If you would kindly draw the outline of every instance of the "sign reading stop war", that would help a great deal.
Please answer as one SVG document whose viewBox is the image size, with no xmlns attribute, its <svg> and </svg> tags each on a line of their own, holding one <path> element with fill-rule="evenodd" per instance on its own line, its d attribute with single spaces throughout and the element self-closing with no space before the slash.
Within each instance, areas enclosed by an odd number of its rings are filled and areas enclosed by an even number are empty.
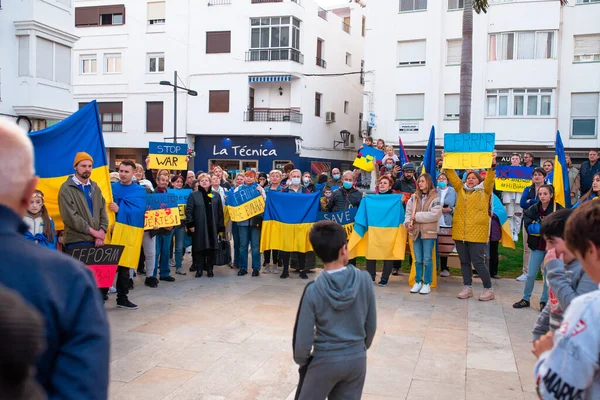
<svg viewBox="0 0 600 400">
<path fill-rule="evenodd" d="M 181 143 L 172 143 L 150 142 L 149 145 L 149 155 L 150 159 L 149 168 L 154 169 L 181 170 L 187 170 L 187 156 L 188 148 L 187 144 Z"/>
<path fill-rule="evenodd" d="M 111 245 L 105 245 L 100 247 L 88 246 L 75 246 L 66 250 L 66 253 L 88 266 L 93 272 L 97 283 L 97 287 L 102 288 L 107 288 L 112 286 L 117 269 L 118 264 L 125 246 Z"/>
<path fill-rule="evenodd" d="M 448 133 L 444 135 L 444 151 L 445 155 L 444 159 L 443 168 L 452 169 L 475 169 L 490 168 L 492 164 L 492 155 L 495 145 L 495 133 Z"/>
</svg>

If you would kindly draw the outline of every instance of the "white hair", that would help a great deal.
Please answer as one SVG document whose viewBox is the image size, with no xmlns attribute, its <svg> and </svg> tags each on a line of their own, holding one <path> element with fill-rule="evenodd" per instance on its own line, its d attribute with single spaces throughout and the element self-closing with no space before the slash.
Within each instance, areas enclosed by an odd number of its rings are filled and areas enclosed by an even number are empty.
<svg viewBox="0 0 600 400">
<path fill-rule="evenodd" d="M 352 171 L 348 170 L 347 170 L 343 172 L 342 177 L 346 176 L 347 175 L 351 175 L 353 179 L 354 177 L 354 173 Z"/>
<path fill-rule="evenodd" d="M 0 171 L 0 203 L 4 204 L 18 201 L 18 196 L 22 196 L 24 190 L 35 174 L 34 165 L 33 145 L 26 133 L 17 125 L 13 122 L 6 119 L 0 119 L 0 153 L 0 163 L 3 167 Z"/>
</svg>

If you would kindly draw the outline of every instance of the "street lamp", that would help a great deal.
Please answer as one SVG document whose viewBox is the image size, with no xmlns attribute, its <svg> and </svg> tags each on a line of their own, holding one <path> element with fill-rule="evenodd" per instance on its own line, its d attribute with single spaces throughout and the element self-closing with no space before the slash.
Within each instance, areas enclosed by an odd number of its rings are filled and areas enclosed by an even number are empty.
<svg viewBox="0 0 600 400">
<path fill-rule="evenodd" d="M 198 94 L 196 91 L 183 87 L 177 85 L 178 77 L 177 71 L 174 71 L 174 83 L 167 81 L 160 81 L 159 84 L 166 86 L 172 86 L 174 94 L 174 135 L 173 139 L 176 144 L 177 142 L 177 89 L 182 89 L 186 91 L 188 95 L 197 96 Z"/>
<path fill-rule="evenodd" d="M 350 132 L 346 130 L 342 130 L 341 132 L 340 130 L 340 136 L 342 140 L 343 141 L 334 141 L 334 149 L 338 147 L 340 144 L 344 144 L 345 145 L 347 143 L 351 133 Z"/>
</svg>

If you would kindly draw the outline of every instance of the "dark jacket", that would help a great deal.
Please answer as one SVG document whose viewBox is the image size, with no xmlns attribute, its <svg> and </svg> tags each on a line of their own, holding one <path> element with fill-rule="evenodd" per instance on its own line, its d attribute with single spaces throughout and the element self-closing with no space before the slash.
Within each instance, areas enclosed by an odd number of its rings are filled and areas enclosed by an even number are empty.
<svg viewBox="0 0 600 400">
<path fill-rule="evenodd" d="M 520 203 L 520 207 L 525 210 L 526 210 L 533 205 L 538 203 L 537 194 L 534 183 L 533 185 L 526 187 L 523 192 L 521 198 Z"/>
<path fill-rule="evenodd" d="M 302 186 L 308 190 L 310 194 L 311 193 L 316 193 L 316 188 L 315 184 L 311 183 L 310 183 L 306 186 L 305 187 L 303 183 Z"/>
<path fill-rule="evenodd" d="M 332 212 L 347 210 L 353 207 L 358 207 L 362 199 L 362 193 L 355 188 L 352 188 L 348 190 L 342 187 L 333 192 L 328 202 L 327 211 Z"/>
<path fill-rule="evenodd" d="M 404 176 L 400 176 L 395 182 L 392 188 L 395 192 L 399 192 L 405 194 L 411 194 L 415 193 L 416 189 L 416 181 L 413 177 L 409 180 L 406 180 Z M 410 196 L 405 195 L 402 201 L 403 205 L 407 205 L 406 204 L 410 198 Z"/>
<path fill-rule="evenodd" d="M 23 235 L 27 228 L 19 216 L 7 207 L 0 205 L 0 253 L 2 257 L 0 263 L 0 283 L 20 293 L 24 299 L 41 313 L 45 320 L 45 332 L 47 347 L 37 364 L 37 379 L 44 388 L 49 399 L 71 400 L 105 400 L 107 396 L 110 348 L 109 329 L 101 295 L 91 271 L 82 264 L 63 254 L 48 249 L 26 240 Z"/>
<path fill-rule="evenodd" d="M 192 250 L 195 252 L 210 249 L 218 249 L 218 234 L 225 231 L 223 207 L 220 195 L 216 192 L 207 193 L 202 187 L 199 187 L 197 192 L 192 192 L 188 198 L 186 209 L 186 224 L 188 228 L 194 228 L 195 230 L 192 235 Z"/>
<path fill-rule="evenodd" d="M 290 189 L 292 188 L 289 186 L 288 186 L 280 191 L 283 193 L 287 193 L 304 194 L 308 194 L 312 193 L 308 188 L 301 185 L 300 188 L 301 189 L 297 192 Z"/>
<path fill-rule="evenodd" d="M 564 208 L 559 204 L 555 204 L 553 200 L 548 206 L 546 210 L 542 210 L 542 206 L 540 202 L 526 209 L 523 215 L 523 221 L 525 229 L 528 233 L 527 242 L 528 247 L 532 250 L 539 250 L 543 248 L 545 243 L 539 234 L 533 234 L 529 232 L 529 226 L 536 222 L 541 225 L 543 219 L 553 212 Z"/>
<path fill-rule="evenodd" d="M 592 185 L 593 177 L 595 174 L 600 172 L 600 161 L 597 161 L 593 167 L 588 159 L 581 164 L 579 175 L 579 187 L 581 195 L 585 194 L 591 189 Z"/>
<path fill-rule="evenodd" d="M 91 194 L 93 206 L 93 216 L 90 210 L 84 192 L 76 185 L 71 176 L 69 176 L 59 189 L 58 200 L 59 211 L 64 224 L 63 244 L 67 244 L 81 242 L 94 242 L 95 238 L 88 232 L 90 227 L 96 230 L 102 229 L 106 232 L 108 228 L 108 217 L 105 200 L 100 189 L 96 183 L 91 180 Z"/>
</svg>

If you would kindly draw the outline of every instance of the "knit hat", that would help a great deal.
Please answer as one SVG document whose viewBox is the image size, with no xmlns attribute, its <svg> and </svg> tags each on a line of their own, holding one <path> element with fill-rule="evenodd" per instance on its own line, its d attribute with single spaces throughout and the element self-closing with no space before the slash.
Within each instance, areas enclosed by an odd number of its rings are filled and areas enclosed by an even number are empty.
<svg viewBox="0 0 600 400">
<path fill-rule="evenodd" d="M 403 171 L 415 171 L 415 167 L 414 164 L 410 163 L 405 163 L 402 168 Z"/>
<path fill-rule="evenodd" d="M 78 163 L 82 161 L 87 160 L 91 161 L 93 164 L 93 159 L 88 153 L 84 152 L 78 152 L 75 157 L 73 165 L 73 167 L 76 167 Z"/>
</svg>

